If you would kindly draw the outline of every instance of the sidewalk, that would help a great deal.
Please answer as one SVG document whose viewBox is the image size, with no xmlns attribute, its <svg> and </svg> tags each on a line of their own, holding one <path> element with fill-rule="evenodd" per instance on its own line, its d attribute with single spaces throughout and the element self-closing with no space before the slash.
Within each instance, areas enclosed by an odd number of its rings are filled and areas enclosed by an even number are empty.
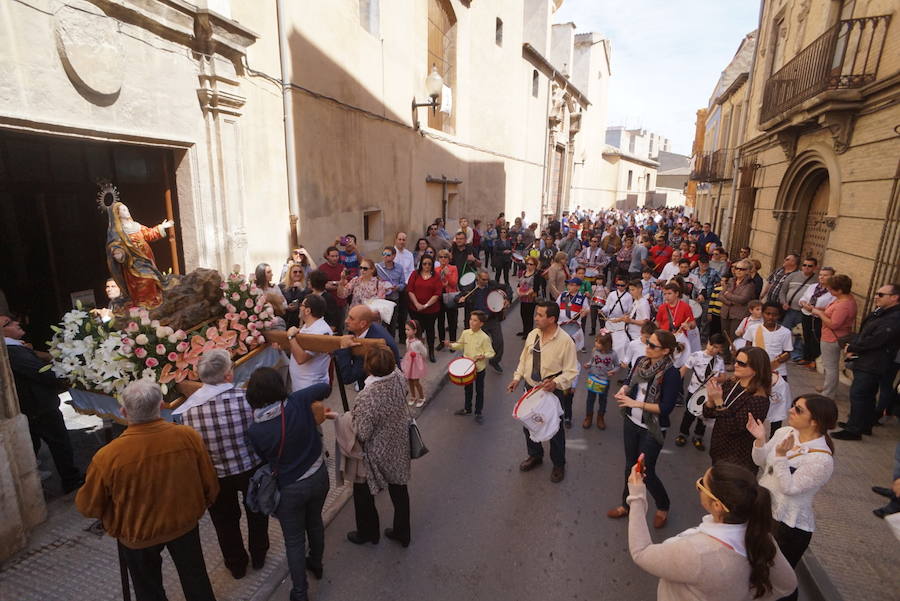
<svg viewBox="0 0 900 601">
<path fill-rule="evenodd" d="M 895 445 L 900 441 L 900 423 L 892 417 L 886 426 L 878 427 L 861 441 L 835 441 L 835 470 L 830 482 L 817 494 L 814 504 L 817 528 L 803 562 L 826 600 L 841 599 L 846 601 L 867 600 L 900 600 L 900 546 L 885 522 L 872 514 L 870 510 L 884 505 L 886 500 L 870 491 L 872 485 L 890 486 Z M 823 381 L 820 374 L 790 365 L 789 378 L 793 397 L 812 392 Z M 849 412 L 848 386 L 841 382 L 836 396 L 841 420 L 846 421 Z"/>
<path fill-rule="evenodd" d="M 48 519 L 31 533 L 27 547 L 0 566 L 0 599 L 12 601 L 47 601 L 51 599 L 70 601 L 114 601 L 122 598 L 116 542 L 111 537 L 88 530 L 95 520 L 83 517 L 74 507 L 74 493 L 59 497 L 56 482 L 47 482 L 48 494 Z M 270 519 L 270 547 L 265 567 L 258 571 L 250 570 L 242 580 L 234 580 L 224 564 L 212 524 L 207 513 L 200 522 L 200 531 L 206 565 L 218 601 L 267 600 L 288 574 L 283 538 L 278 520 Z M 77 414 L 65 404 L 63 411 L 71 435 L 76 439 L 76 458 L 85 468 L 90 456 L 102 445 L 99 429 L 103 424 L 99 418 Z M 322 513 L 327 525 L 352 496 L 352 487 L 335 486 L 333 465 L 334 429 L 325 425 L 323 444 L 330 455 L 325 459 L 332 485 Z M 437 352 L 437 364 L 428 364 L 428 374 L 422 384 L 429 399 L 446 383 L 447 364 L 458 355 L 448 352 Z M 170 601 L 184 601 L 174 564 L 167 560 L 162 563 L 165 587 Z M 343 411 L 339 392 L 336 386 L 325 404 L 338 411 Z M 45 447 L 40 455 L 44 466 L 53 466 Z M 352 406 L 355 393 L 353 385 L 347 387 L 348 400 Z M 422 409 L 413 409 L 414 416 Z"/>
</svg>

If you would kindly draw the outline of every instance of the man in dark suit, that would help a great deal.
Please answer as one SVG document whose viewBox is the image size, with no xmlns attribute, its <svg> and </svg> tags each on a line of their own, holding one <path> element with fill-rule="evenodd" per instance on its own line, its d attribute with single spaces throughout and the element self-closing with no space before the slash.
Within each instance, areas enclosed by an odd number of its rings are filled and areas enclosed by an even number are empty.
<svg viewBox="0 0 900 601">
<path fill-rule="evenodd" d="M 483 268 L 478 270 L 476 280 L 476 287 L 465 300 L 465 322 L 467 324 L 472 311 L 477 310 L 485 312 L 488 316 L 488 320 L 481 329 L 490 337 L 495 356 L 488 362 L 498 374 L 503 372 L 500 362 L 502 358 L 504 349 L 501 323 L 505 316 L 505 311 L 509 304 L 509 300 L 513 295 L 510 287 L 490 279 L 489 272 Z M 501 290 L 506 296 L 503 308 L 500 312 L 494 312 L 487 306 L 487 296 L 495 290 Z"/>
<path fill-rule="evenodd" d="M 351 347 L 359 345 L 353 338 L 383 339 L 393 352 L 397 365 L 400 365 L 400 354 L 396 343 L 394 339 L 384 326 L 376 322 L 376 313 L 363 304 L 351 308 L 346 319 L 346 326 L 350 334 L 341 337 L 341 348 L 334 353 L 336 363 L 344 385 L 356 382 L 360 391 L 364 386 L 366 376 L 363 356 L 354 356 L 351 351 Z"/>
<path fill-rule="evenodd" d="M 16 318 L 0 313 L 0 326 L 8 351 L 10 364 L 13 374 L 21 411 L 27 417 L 35 454 L 39 452 L 42 440 L 48 446 L 61 479 L 64 494 L 77 489 L 83 482 L 83 474 L 75 467 L 72 445 L 59 407 L 60 403 L 57 391 L 57 380 L 51 370 L 41 371 L 48 363 L 42 358 L 23 340 L 25 333 Z"/>
</svg>

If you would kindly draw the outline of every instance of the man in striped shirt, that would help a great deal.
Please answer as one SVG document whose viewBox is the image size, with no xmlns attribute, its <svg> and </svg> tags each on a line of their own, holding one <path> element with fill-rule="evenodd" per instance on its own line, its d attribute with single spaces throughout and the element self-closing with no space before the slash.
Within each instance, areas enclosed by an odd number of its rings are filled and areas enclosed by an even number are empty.
<svg viewBox="0 0 900 601">
<path fill-rule="evenodd" d="M 172 413 L 182 415 L 184 424 L 194 428 L 201 436 L 212 460 L 220 487 L 220 494 L 208 510 L 216 531 L 224 561 L 236 580 L 243 577 L 251 560 L 254 570 L 263 567 L 269 545 L 268 532 L 268 516 L 253 512 L 246 508 L 249 539 L 249 557 L 244 545 L 240 526 L 241 512 L 238 492 L 245 497 L 250 478 L 262 462 L 245 442 L 245 433 L 253 419 L 253 412 L 246 400 L 244 390 L 234 387 L 231 355 L 221 348 L 205 352 L 199 364 L 199 375 L 203 385 Z"/>
</svg>

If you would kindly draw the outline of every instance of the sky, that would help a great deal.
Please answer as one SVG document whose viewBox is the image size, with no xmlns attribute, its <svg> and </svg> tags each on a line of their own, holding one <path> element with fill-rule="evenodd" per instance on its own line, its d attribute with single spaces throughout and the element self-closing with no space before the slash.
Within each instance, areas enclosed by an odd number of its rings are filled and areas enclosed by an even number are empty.
<svg viewBox="0 0 900 601">
<path fill-rule="evenodd" d="M 608 126 L 623 125 L 629 128 L 642 127 L 671 139 L 673 152 L 691 154 L 697 109 L 706 107 L 720 75 L 733 57 L 743 37 L 758 26 L 759 0 L 565 0 L 554 16 L 554 23 L 575 22 L 578 33 L 599 32 L 611 41 L 611 76 L 610 80 Z"/>
</svg>

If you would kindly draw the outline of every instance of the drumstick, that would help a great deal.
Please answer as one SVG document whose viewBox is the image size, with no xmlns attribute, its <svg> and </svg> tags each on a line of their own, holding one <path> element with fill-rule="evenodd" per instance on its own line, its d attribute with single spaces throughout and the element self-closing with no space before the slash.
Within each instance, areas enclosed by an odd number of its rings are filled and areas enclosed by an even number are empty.
<svg viewBox="0 0 900 601">
<path fill-rule="evenodd" d="M 477 290 L 479 289 L 476 287 L 468 293 L 457 299 L 457 302 L 464 301 L 472 294 Z"/>
</svg>

